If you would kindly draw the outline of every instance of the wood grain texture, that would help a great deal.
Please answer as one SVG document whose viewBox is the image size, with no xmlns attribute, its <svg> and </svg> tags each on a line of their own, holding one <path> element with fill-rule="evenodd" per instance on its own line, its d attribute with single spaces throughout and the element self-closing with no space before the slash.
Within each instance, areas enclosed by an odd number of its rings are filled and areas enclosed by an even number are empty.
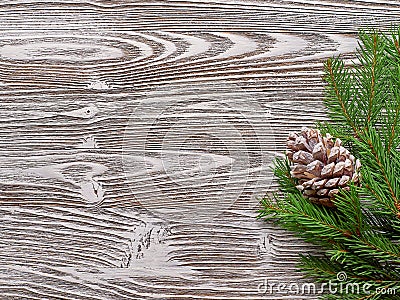
<svg viewBox="0 0 400 300">
<path fill-rule="evenodd" d="M 0 228 L 0 299 L 315 299 L 316 295 L 260 294 L 256 287 L 265 280 L 288 283 L 305 281 L 295 271 L 296 255 L 314 250 L 289 234 L 267 223 L 256 221 L 257 197 L 275 188 L 269 168 L 273 157 L 283 151 L 285 137 L 288 132 L 324 119 L 322 66 L 327 57 L 339 54 L 351 60 L 357 43 L 355 36 L 359 28 L 371 26 L 386 29 L 400 20 L 399 1 L 362 0 L 354 1 L 246 1 L 242 0 L 192 1 L 99 1 L 13 1 L 0 2 Z"/>
</svg>

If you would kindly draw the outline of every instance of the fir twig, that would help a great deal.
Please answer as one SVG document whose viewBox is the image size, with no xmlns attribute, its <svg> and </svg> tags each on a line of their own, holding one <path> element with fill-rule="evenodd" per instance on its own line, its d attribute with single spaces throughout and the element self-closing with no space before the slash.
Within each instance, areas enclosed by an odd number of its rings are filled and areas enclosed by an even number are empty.
<svg viewBox="0 0 400 300">
<path fill-rule="evenodd" d="M 321 130 L 343 140 L 361 162 L 362 166 L 361 186 L 350 185 L 349 191 L 341 191 L 334 201 L 335 209 L 330 209 L 310 202 L 296 187 L 297 179 L 292 177 L 290 171 L 291 166 L 288 160 L 277 160 L 274 169 L 279 185 L 279 192 L 263 200 L 259 217 L 268 220 L 273 220 L 282 227 L 293 232 L 308 242 L 320 246 L 323 256 L 301 255 L 301 270 L 316 280 L 322 282 L 335 279 L 338 271 L 346 271 L 349 283 L 370 284 L 375 289 L 370 293 L 335 295 L 322 295 L 327 299 L 383 299 L 384 295 L 378 289 L 398 288 L 398 295 L 390 295 L 391 299 L 400 299 L 400 155 L 399 151 L 400 135 L 400 27 L 388 35 L 378 31 L 360 32 L 360 42 L 356 60 L 349 68 L 339 57 L 328 59 L 325 65 L 326 96 L 324 100 L 331 121 L 317 124 Z"/>
</svg>

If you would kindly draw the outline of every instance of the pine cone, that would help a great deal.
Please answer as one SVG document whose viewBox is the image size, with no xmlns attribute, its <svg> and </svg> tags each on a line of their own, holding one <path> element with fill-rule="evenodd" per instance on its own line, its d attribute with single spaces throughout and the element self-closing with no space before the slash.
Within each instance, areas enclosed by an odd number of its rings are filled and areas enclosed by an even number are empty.
<svg viewBox="0 0 400 300">
<path fill-rule="evenodd" d="M 324 205 L 332 208 L 334 205 L 332 200 L 339 191 L 338 187 L 348 190 L 349 188 L 348 183 L 353 182 L 359 185 L 359 170 L 361 165 L 359 160 L 354 157 L 347 149 L 343 147 L 340 139 L 332 140 L 332 136 L 328 134 L 324 137 L 320 134 L 319 130 L 303 127 L 300 134 L 290 133 L 287 140 L 287 148 L 286 155 L 293 164 L 291 175 L 296 178 L 299 179 L 297 189 L 302 191 L 303 195 L 312 202 Z"/>
</svg>

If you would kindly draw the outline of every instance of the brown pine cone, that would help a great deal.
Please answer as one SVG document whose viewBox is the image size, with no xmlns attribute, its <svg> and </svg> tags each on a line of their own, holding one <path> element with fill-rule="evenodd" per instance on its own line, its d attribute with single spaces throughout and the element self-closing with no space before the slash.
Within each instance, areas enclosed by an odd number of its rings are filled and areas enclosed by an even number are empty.
<svg viewBox="0 0 400 300">
<path fill-rule="evenodd" d="M 331 135 L 322 136 L 319 130 L 303 127 L 300 134 L 290 133 L 287 140 L 287 148 L 286 155 L 293 164 L 291 172 L 291 175 L 299 180 L 298 190 L 302 191 L 303 195 L 312 202 L 324 205 L 332 208 L 334 205 L 332 200 L 339 191 L 338 187 L 348 190 L 348 185 L 351 181 L 359 185 L 359 170 L 361 165 L 359 160 L 354 157 L 347 149 L 343 147 L 340 139 L 333 140 Z"/>
</svg>

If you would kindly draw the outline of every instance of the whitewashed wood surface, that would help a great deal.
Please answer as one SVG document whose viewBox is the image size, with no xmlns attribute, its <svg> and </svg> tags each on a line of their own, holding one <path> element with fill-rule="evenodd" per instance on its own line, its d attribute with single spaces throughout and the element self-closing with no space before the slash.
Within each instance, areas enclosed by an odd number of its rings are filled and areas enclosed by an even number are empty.
<svg viewBox="0 0 400 300">
<path fill-rule="evenodd" d="M 400 2 L 391 0 L 326 1 L 288 0 L 251 1 L 237 0 L 197 1 L 58 0 L 54 1 L 17 0 L 0 2 L 0 228 L 0 299 L 315 299 L 316 295 L 261 294 L 256 287 L 265 280 L 290 283 L 301 280 L 295 269 L 297 254 L 311 251 L 310 247 L 270 224 L 255 220 L 258 196 L 274 189 L 269 168 L 272 157 L 283 151 L 286 133 L 325 118 L 321 101 L 323 93 L 322 65 L 326 58 L 340 53 L 350 59 L 357 44 L 355 37 L 358 29 L 364 27 L 388 28 L 400 20 Z"/>
</svg>

